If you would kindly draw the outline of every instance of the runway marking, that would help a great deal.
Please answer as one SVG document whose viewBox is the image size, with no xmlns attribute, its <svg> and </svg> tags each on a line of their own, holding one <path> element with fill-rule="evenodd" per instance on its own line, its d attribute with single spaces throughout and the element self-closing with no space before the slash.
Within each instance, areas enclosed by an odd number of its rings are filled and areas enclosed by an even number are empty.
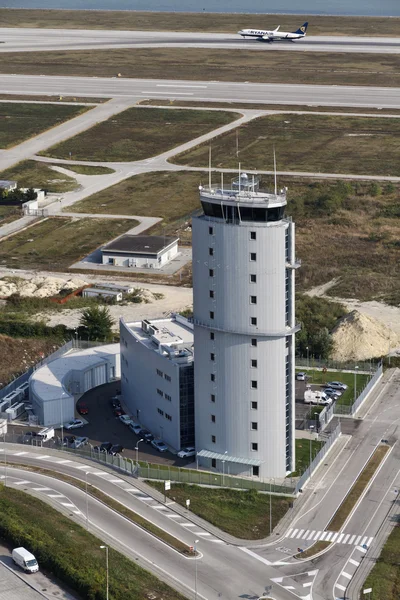
<svg viewBox="0 0 400 600">
<path fill-rule="evenodd" d="M 346 587 L 339 584 L 336 584 L 336 586 L 339 590 L 344 591 L 346 591 Z"/>
<path fill-rule="evenodd" d="M 156 87 L 164 87 L 183 88 L 188 88 L 201 89 L 205 89 L 209 86 L 203 85 L 185 85 L 167 84 L 157 84 Z"/>
<path fill-rule="evenodd" d="M 156 94 L 157 95 L 171 95 L 171 92 L 167 92 L 153 91 L 150 92 L 146 91 L 141 91 L 141 94 L 148 95 L 152 96 Z M 195 94 L 192 92 L 178 92 L 174 95 L 181 95 L 192 96 Z"/>
<path fill-rule="evenodd" d="M 358 567 L 360 563 L 360 562 L 357 561 L 351 558 L 350 558 L 348 562 Z"/>
<path fill-rule="evenodd" d="M 342 571 L 341 575 L 345 577 L 345 578 L 350 580 L 352 577 L 353 576 L 349 574 L 343 571 Z"/>
</svg>

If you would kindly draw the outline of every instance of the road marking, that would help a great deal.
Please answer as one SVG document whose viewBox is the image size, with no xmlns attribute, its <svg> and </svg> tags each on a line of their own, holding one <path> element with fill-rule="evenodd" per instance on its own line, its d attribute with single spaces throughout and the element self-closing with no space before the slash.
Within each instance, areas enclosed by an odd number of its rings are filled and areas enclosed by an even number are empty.
<svg viewBox="0 0 400 600">
<path fill-rule="evenodd" d="M 161 505 L 157 505 L 153 507 L 156 510 L 165 511 L 169 511 L 168 507 Z"/>
<path fill-rule="evenodd" d="M 73 461 L 65 459 L 66 460 L 57 460 L 56 463 L 59 464 L 65 464 L 73 462 Z"/>
<path fill-rule="evenodd" d="M 325 538 L 328 532 L 324 531 L 324 533 L 323 531 L 320 537 L 320 539 L 322 542 Z"/>
<path fill-rule="evenodd" d="M 150 92 L 146 91 L 141 91 L 141 94 L 153 96 L 151 95 L 171 95 L 171 92 L 167 92 L 153 91 Z M 192 92 L 175 92 L 177 93 L 173 95 L 181 95 L 192 96 L 195 94 Z"/>
<path fill-rule="evenodd" d="M 356 549 L 361 552 L 365 554 L 367 551 L 366 549 L 360 546 L 356 546 L 358 547 Z"/>
<path fill-rule="evenodd" d="M 347 534 L 343 540 L 343 544 L 346 544 L 348 539 L 349 539 L 350 535 L 351 534 Z"/>
<path fill-rule="evenodd" d="M 313 539 L 313 541 L 314 541 L 318 540 L 321 534 L 321 531 L 318 531 L 315 535 Z"/>
<path fill-rule="evenodd" d="M 170 518 L 181 518 L 181 515 L 173 513 L 174 514 L 168 514 L 167 516 Z"/>
<path fill-rule="evenodd" d="M 338 538 L 337 541 L 337 543 L 341 543 L 342 539 L 343 539 L 344 535 L 345 534 L 341 533 Z"/>
<path fill-rule="evenodd" d="M 367 546 L 369 547 L 371 544 L 373 540 L 373 537 L 370 537 L 366 543 Z"/>
<path fill-rule="evenodd" d="M 239 549 L 249 555 L 263 563 L 269 566 L 272 564 L 271 562 L 264 558 L 260 556 L 254 552 L 244 547 L 239 547 Z"/>
<path fill-rule="evenodd" d="M 23 485 L 25 484 L 32 483 L 26 480 L 22 480 L 22 481 L 15 482 L 15 485 Z"/>
<path fill-rule="evenodd" d="M 355 566 L 357 566 L 358 567 L 360 563 L 360 562 L 357 561 L 351 558 L 350 558 L 348 562 L 349 562 Z"/>
<path fill-rule="evenodd" d="M 326 536 L 325 540 L 328 541 L 330 540 L 333 534 L 333 532 L 327 532 L 327 536 Z"/>
<path fill-rule="evenodd" d="M 355 535 L 353 535 L 350 539 L 348 543 L 351 545 L 353 544 L 355 539 L 356 539 L 357 536 Z"/>
<path fill-rule="evenodd" d="M 153 501 L 153 498 L 149 496 L 137 496 L 137 497 L 139 500 L 147 502 L 148 501 Z"/>
<path fill-rule="evenodd" d="M 330 541 L 333 542 L 335 541 L 339 534 L 340 533 L 334 533 L 334 534 Z"/>
<path fill-rule="evenodd" d="M 75 466 L 75 468 L 81 470 L 86 469 L 90 469 L 93 467 L 86 465 L 83 465 L 79 466 Z"/>
<path fill-rule="evenodd" d="M 295 589 L 295 587 L 293 586 L 282 586 L 284 589 L 291 590 Z"/>
<path fill-rule="evenodd" d="M 353 576 L 349 574 L 343 571 L 342 571 L 341 575 L 350 580 L 352 577 Z"/>
<path fill-rule="evenodd" d="M 346 591 L 346 587 L 339 584 L 336 584 L 336 586 L 339 590 L 344 591 Z"/>
<path fill-rule="evenodd" d="M 45 487 L 35 487 L 30 489 L 33 489 L 31 490 L 38 491 L 51 491 L 51 488 Z"/>
<path fill-rule="evenodd" d="M 297 529 L 291 531 L 293 531 L 293 532 L 290 536 L 290 538 L 294 538 L 297 534 L 299 530 Z"/>
<path fill-rule="evenodd" d="M 314 531 L 310 531 L 312 532 L 306 537 L 304 538 L 307 540 L 313 539 L 311 538 L 313 537 L 315 533 L 315 529 Z"/>
<path fill-rule="evenodd" d="M 24 451 L 23 452 L 19 452 L 12 454 L 15 456 L 20 456 L 28 454 L 28 452 Z"/>
<path fill-rule="evenodd" d="M 365 536 L 360 543 L 361 546 L 364 546 L 366 544 L 368 537 L 369 536 Z"/>
<path fill-rule="evenodd" d="M 91 472 L 91 475 L 98 475 L 96 476 L 104 475 L 104 472 L 98 471 L 94 471 L 96 472 Z M 71 461 L 67 461 L 65 462 L 69 462 Z"/>
<path fill-rule="evenodd" d="M 192 532 L 196 535 L 203 536 L 210 536 L 212 535 L 208 532 Z"/>
<path fill-rule="evenodd" d="M 47 493 L 48 497 L 53 498 L 57 498 L 66 497 L 62 494 L 48 494 Z"/>
<path fill-rule="evenodd" d="M 42 456 L 35 456 L 35 458 L 39 459 L 37 460 L 42 460 L 50 458 L 52 458 L 48 455 L 44 455 Z"/>
<path fill-rule="evenodd" d="M 61 506 L 62 505 L 66 507 L 74 507 L 74 504 L 70 503 L 61 502 Z"/>
<path fill-rule="evenodd" d="M 359 544 L 362 537 L 361 535 L 359 536 L 358 536 L 356 541 L 354 542 L 356 546 L 357 545 Z"/>
<path fill-rule="evenodd" d="M 306 582 L 308 583 L 304 583 L 303 586 L 304 587 L 311 587 L 313 584 L 313 582 Z"/>
<path fill-rule="evenodd" d="M 318 569 L 308 572 L 308 576 L 313 576 L 317 575 L 318 571 Z"/>
<path fill-rule="evenodd" d="M 76 509 L 76 510 L 71 511 L 76 514 L 82 514 L 80 510 Z"/>
<path fill-rule="evenodd" d="M 214 543 L 223 544 L 224 544 L 226 543 L 222 540 L 218 539 L 210 539 L 212 540 L 208 540 Z"/>
<path fill-rule="evenodd" d="M 198 526 L 192 523 L 182 523 L 181 526 L 184 527 L 196 527 Z"/>
<path fill-rule="evenodd" d="M 290 537 L 290 535 L 293 531 L 293 528 L 290 528 L 285 537 Z"/>
<path fill-rule="evenodd" d="M 113 479 L 109 479 L 108 481 L 112 483 L 123 483 L 123 480 L 115 478 Z"/>
<path fill-rule="evenodd" d="M 205 89 L 209 86 L 203 85 L 185 85 L 167 84 L 157 84 L 156 88 L 157 87 L 164 87 L 183 88 L 192 88 L 201 89 L 201 88 Z"/>
<path fill-rule="evenodd" d="M 305 530 L 303 529 L 304 530 L 300 530 L 300 532 L 296 535 L 296 539 L 297 539 L 301 538 Z"/>
</svg>

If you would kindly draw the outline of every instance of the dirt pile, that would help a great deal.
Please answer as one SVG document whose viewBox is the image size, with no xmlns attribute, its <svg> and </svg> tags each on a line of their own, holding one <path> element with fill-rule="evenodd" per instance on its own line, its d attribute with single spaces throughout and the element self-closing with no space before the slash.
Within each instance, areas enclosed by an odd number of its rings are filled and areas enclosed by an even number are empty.
<svg viewBox="0 0 400 600">
<path fill-rule="evenodd" d="M 35 364 L 45 356 L 55 351 L 58 347 L 54 340 L 38 338 L 13 338 L 0 334 L 0 389 L 6 385 L 12 379 L 22 373 Z"/>
<path fill-rule="evenodd" d="M 353 310 L 340 321 L 333 331 L 332 335 L 334 342 L 334 350 L 332 356 L 334 360 L 342 361 L 355 360 L 365 360 L 371 358 L 380 357 L 389 353 L 389 342 L 391 349 L 396 348 L 400 343 L 400 338 L 384 324 L 380 321 L 356 310 Z"/>
<path fill-rule="evenodd" d="M 72 278 L 68 279 L 57 277 L 49 277 L 37 276 L 30 279 L 25 279 L 17 277 L 5 277 L 0 280 L 0 297 L 8 297 L 16 293 L 26 297 L 44 298 L 53 296 L 64 290 L 74 290 L 86 285 L 85 280 L 78 278 Z"/>
</svg>

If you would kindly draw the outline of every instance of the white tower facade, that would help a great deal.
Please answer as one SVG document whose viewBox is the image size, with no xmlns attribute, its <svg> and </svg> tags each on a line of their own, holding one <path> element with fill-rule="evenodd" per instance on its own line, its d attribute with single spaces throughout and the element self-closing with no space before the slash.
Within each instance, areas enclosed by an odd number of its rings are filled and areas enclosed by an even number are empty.
<svg viewBox="0 0 400 600">
<path fill-rule="evenodd" d="M 251 475 L 263 478 L 280 478 L 294 470 L 295 449 L 294 444 L 294 335 L 298 328 L 295 323 L 294 306 L 294 270 L 299 265 L 294 256 L 294 223 L 284 217 L 286 190 L 273 194 L 259 190 L 257 181 L 243 174 L 227 188 L 222 186 L 201 188 L 200 197 L 204 214 L 193 219 L 193 268 L 195 371 L 195 434 L 199 465 L 226 473 Z"/>
</svg>

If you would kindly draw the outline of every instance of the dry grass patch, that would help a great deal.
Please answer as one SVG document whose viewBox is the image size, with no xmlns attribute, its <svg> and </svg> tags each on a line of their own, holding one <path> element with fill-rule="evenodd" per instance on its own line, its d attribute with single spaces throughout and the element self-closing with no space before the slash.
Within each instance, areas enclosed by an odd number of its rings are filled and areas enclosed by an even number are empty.
<svg viewBox="0 0 400 600">
<path fill-rule="evenodd" d="M 19 187 L 30 187 L 43 189 L 50 192 L 59 193 L 77 190 L 78 184 L 76 180 L 64 174 L 50 168 L 48 164 L 31 160 L 27 160 L 21 162 L 14 166 L 0 173 L 0 179 L 7 179 L 17 181 Z"/>
<path fill-rule="evenodd" d="M 336 532 L 340 531 L 357 502 L 371 480 L 390 448 L 389 446 L 383 445 L 378 446 L 361 473 L 353 485 L 332 519 L 326 528 L 326 530 Z"/>
<path fill-rule="evenodd" d="M 317 542 L 304 551 L 293 556 L 296 559 L 303 560 L 308 559 L 313 557 L 327 548 L 332 544 L 328 541 L 317 541 Z"/>
</svg>

